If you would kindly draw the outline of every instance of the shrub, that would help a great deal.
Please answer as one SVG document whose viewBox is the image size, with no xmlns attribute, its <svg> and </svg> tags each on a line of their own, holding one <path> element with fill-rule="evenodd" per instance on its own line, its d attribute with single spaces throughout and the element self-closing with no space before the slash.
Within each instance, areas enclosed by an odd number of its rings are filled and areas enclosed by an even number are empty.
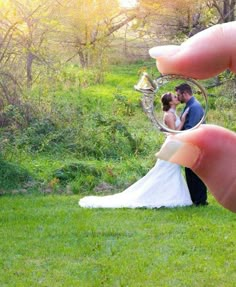
<svg viewBox="0 0 236 287">
<path fill-rule="evenodd" d="M 96 177 L 100 177 L 101 176 L 101 172 L 99 169 L 92 165 L 87 163 L 72 163 L 67 165 L 66 165 L 58 169 L 53 172 L 53 177 L 57 178 L 59 179 L 61 183 L 65 183 L 65 184 L 73 180 L 77 177 L 83 175 L 87 175 Z"/>
<path fill-rule="evenodd" d="M 3 189 L 8 190 L 17 188 L 23 184 L 30 180 L 32 180 L 32 178 L 28 171 L 20 166 L 13 163 L 12 163 L 5 161 L 0 157 L 0 188 Z"/>
</svg>

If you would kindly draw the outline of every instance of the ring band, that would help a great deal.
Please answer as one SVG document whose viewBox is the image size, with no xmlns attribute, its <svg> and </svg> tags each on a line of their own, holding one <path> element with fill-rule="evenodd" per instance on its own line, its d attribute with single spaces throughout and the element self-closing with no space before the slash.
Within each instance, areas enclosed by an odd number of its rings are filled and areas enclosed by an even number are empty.
<svg viewBox="0 0 236 287">
<path fill-rule="evenodd" d="M 143 74 L 137 85 L 134 86 L 135 90 L 140 91 L 143 95 L 141 100 L 144 111 L 154 126 L 163 132 L 166 132 L 174 134 L 181 133 L 193 130 L 200 126 L 205 121 L 208 107 L 208 100 L 206 90 L 194 79 L 179 75 L 170 74 L 161 76 L 154 80 L 153 81 L 147 73 L 143 73 Z M 202 117 L 198 123 L 193 127 L 187 130 L 177 130 L 171 129 L 164 125 L 157 117 L 155 113 L 154 104 L 155 99 L 158 91 L 162 88 L 168 83 L 175 80 L 179 80 L 187 82 L 192 85 L 198 88 L 205 101 L 204 113 Z"/>
</svg>

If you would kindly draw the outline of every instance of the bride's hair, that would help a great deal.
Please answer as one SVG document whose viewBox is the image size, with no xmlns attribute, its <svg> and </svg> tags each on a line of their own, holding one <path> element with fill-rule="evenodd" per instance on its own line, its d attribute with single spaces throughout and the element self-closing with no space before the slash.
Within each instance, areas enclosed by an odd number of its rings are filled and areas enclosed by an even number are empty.
<svg viewBox="0 0 236 287">
<path fill-rule="evenodd" d="M 172 95 L 169 91 L 168 93 L 166 93 L 161 96 L 162 108 L 163 111 L 168 111 L 170 108 L 170 104 L 169 104 L 172 100 Z"/>
</svg>

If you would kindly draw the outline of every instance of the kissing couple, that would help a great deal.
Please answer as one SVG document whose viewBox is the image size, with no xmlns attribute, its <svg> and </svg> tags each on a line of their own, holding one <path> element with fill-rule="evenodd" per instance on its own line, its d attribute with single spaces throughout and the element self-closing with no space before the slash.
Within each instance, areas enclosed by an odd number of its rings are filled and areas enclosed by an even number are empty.
<svg viewBox="0 0 236 287">
<path fill-rule="evenodd" d="M 162 155 L 162 159 L 158 159 L 155 164 L 146 175 L 137 181 L 122 192 L 115 194 L 103 196 L 87 196 L 79 200 L 79 206 L 87 208 L 157 208 L 166 207 L 170 208 L 182 206 L 188 206 L 193 205 L 198 206 L 207 205 L 207 188 L 200 178 L 189 168 L 185 168 L 185 172 L 186 182 L 181 171 L 181 167 L 177 164 L 165 161 L 165 155 Z M 192 128 L 198 124 L 204 115 L 204 110 L 202 106 L 194 96 L 191 86 L 185 82 L 175 87 L 175 93 L 168 92 L 161 96 L 161 101 L 163 113 L 163 121 L 166 126 L 173 130 L 187 130 Z M 185 104 L 182 114 L 179 117 L 176 112 L 176 107 L 181 103 Z M 165 143 L 168 142 L 168 135 Z"/>
</svg>

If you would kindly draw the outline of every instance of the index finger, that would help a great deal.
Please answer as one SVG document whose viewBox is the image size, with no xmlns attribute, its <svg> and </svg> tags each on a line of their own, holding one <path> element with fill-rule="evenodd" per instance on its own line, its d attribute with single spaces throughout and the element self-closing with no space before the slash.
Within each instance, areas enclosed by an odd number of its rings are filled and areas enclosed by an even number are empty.
<svg viewBox="0 0 236 287">
<path fill-rule="evenodd" d="M 157 67 L 160 72 L 164 74 L 178 74 L 198 79 L 203 79 L 215 76 L 216 75 L 228 68 L 232 71 L 236 73 L 236 21 L 213 26 L 195 35 L 179 46 L 172 45 L 166 46 L 160 46 L 152 48 L 149 52 L 151 56 L 157 60 Z"/>
<path fill-rule="evenodd" d="M 169 161 L 184 166 L 191 168 L 204 182 L 208 186 L 209 190 L 220 204 L 231 211 L 236 212 L 236 180 L 235 176 L 236 164 L 236 156 L 235 152 L 236 134 L 233 132 L 217 126 L 204 124 L 201 127 L 190 132 L 183 133 L 173 136 L 169 136 L 168 140 L 166 141 L 157 155 L 160 159 Z"/>
</svg>

